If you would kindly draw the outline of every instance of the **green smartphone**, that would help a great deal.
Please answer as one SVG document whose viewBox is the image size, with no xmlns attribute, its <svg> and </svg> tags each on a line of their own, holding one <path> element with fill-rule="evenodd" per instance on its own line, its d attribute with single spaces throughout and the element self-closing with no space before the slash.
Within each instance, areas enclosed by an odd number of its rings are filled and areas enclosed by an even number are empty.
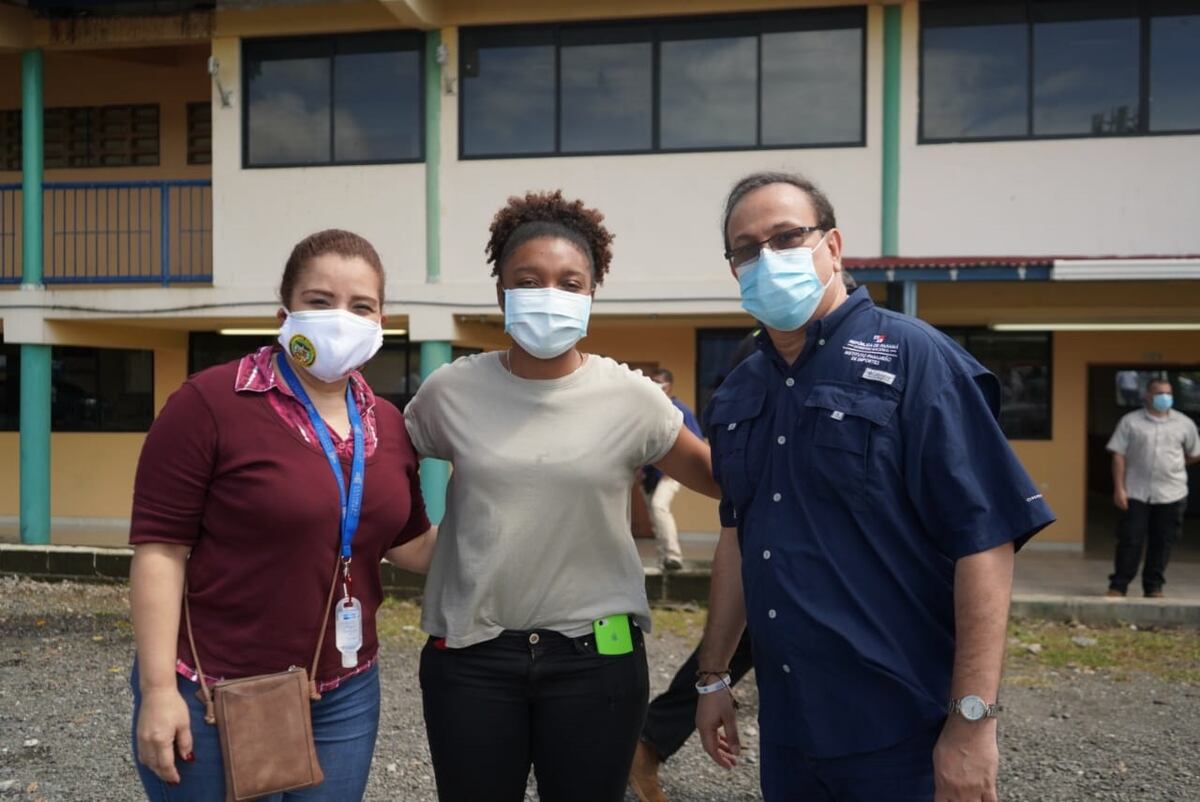
<svg viewBox="0 0 1200 802">
<path fill-rule="evenodd" d="M 593 623 L 597 652 L 603 655 L 623 655 L 633 652 L 634 648 L 629 614 L 618 614 L 595 620 Z"/>
</svg>

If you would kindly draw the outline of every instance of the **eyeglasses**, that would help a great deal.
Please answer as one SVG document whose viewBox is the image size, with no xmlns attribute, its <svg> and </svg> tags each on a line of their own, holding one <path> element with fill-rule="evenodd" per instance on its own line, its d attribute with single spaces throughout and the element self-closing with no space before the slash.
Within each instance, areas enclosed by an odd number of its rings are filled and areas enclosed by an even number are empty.
<svg viewBox="0 0 1200 802">
<path fill-rule="evenodd" d="M 769 244 L 772 251 L 779 251 L 802 247 L 807 236 L 812 232 L 822 230 L 820 226 L 801 226 L 774 234 L 766 239 L 726 250 L 724 256 L 734 268 L 754 260 L 759 256 L 763 247 Z"/>
</svg>

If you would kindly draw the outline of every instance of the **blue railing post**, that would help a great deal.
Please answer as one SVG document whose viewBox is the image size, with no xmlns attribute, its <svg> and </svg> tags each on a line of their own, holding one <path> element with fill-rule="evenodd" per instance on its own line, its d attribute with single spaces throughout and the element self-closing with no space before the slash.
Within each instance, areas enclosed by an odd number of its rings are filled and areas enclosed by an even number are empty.
<svg viewBox="0 0 1200 802">
<path fill-rule="evenodd" d="M 161 266 L 162 282 L 165 287 L 170 284 L 170 200 L 168 184 L 159 184 L 160 204 L 161 226 L 160 234 L 161 242 Z"/>
</svg>

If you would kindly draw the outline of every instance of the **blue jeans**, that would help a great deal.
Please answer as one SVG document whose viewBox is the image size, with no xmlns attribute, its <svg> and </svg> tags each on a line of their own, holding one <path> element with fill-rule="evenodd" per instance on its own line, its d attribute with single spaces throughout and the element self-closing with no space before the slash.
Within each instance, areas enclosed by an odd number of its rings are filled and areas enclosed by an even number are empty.
<svg viewBox="0 0 1200 802">
<path fill-rule="evenodd" d="M 897 744 L 872 752 L 833 758 L 812 758 L 796 747 L 762 743 L 760 781 L 765 802 L 932 802 L 934 793 L 934 778 L 932 753 L 944 723 L 940 721 Z"/>
<path fill-rule="evenodd" d="M 323 784 L 303 790 L 263 797 L 263 802 L 291 802 L 296 799 L 311 802 L 345 802 L 361 799 L 365 791 L 378 728 L 380 709 L 379 669 L 377 664 L 370 670 L 348 680 L 312 704 L 311 716 L 317 755 L 325 777 Z M 141 703 L 136 659 L 131 679 L 134 700 L 132 732 L 134 761 L 148 799 L 152 802 L 225 802 L 225 789 L 222 756 L 216 727 L 205 723 L 203 703 L 197 697 L 199 685 L 181 676 L 177 678 L 179 691 L 188 706 L 194 747 L 195 762 L 175 761 L 182 781 L 177 785 L 165 783 L 137 759 L 136 726 Z"/>
</svg>

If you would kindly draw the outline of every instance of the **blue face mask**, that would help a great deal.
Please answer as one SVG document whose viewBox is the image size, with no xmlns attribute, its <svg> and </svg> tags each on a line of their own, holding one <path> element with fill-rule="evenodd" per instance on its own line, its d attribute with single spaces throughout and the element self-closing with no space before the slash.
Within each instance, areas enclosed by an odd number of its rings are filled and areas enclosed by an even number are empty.
<svg viewBox="0 0 1200 802">
<path fill-rule="evenodd" d="M 813 261 L 813 253 L 825 240 L 825 236 L 814 248 L 804 247 L 778 251 L 763 248 L 758 258 L 736 269 L 744 309 L 765 325 L 780 331 L 795 331 L 807 324 L 816 310 L 826 290 L 838 274 L 833 273 L 823 285 L 819 279 Z"/>
<path fill-rule="evenodd" d="M 1170 393 L 1157 393 L 1152 398 L 1152 405 L 1155 410 L 1161 412 L 1167 412 L 1173 407 L 1173 395 Z"/>
<path fill-rule="evenodd" d="M 552 288 L 533 289 L 504 289 L 505 330 L 524 351 L 539 359 L 550 359 L 565 353 L 586 335 L 592 299 L 591 295 L 568 292 Z"/>
</svg>

